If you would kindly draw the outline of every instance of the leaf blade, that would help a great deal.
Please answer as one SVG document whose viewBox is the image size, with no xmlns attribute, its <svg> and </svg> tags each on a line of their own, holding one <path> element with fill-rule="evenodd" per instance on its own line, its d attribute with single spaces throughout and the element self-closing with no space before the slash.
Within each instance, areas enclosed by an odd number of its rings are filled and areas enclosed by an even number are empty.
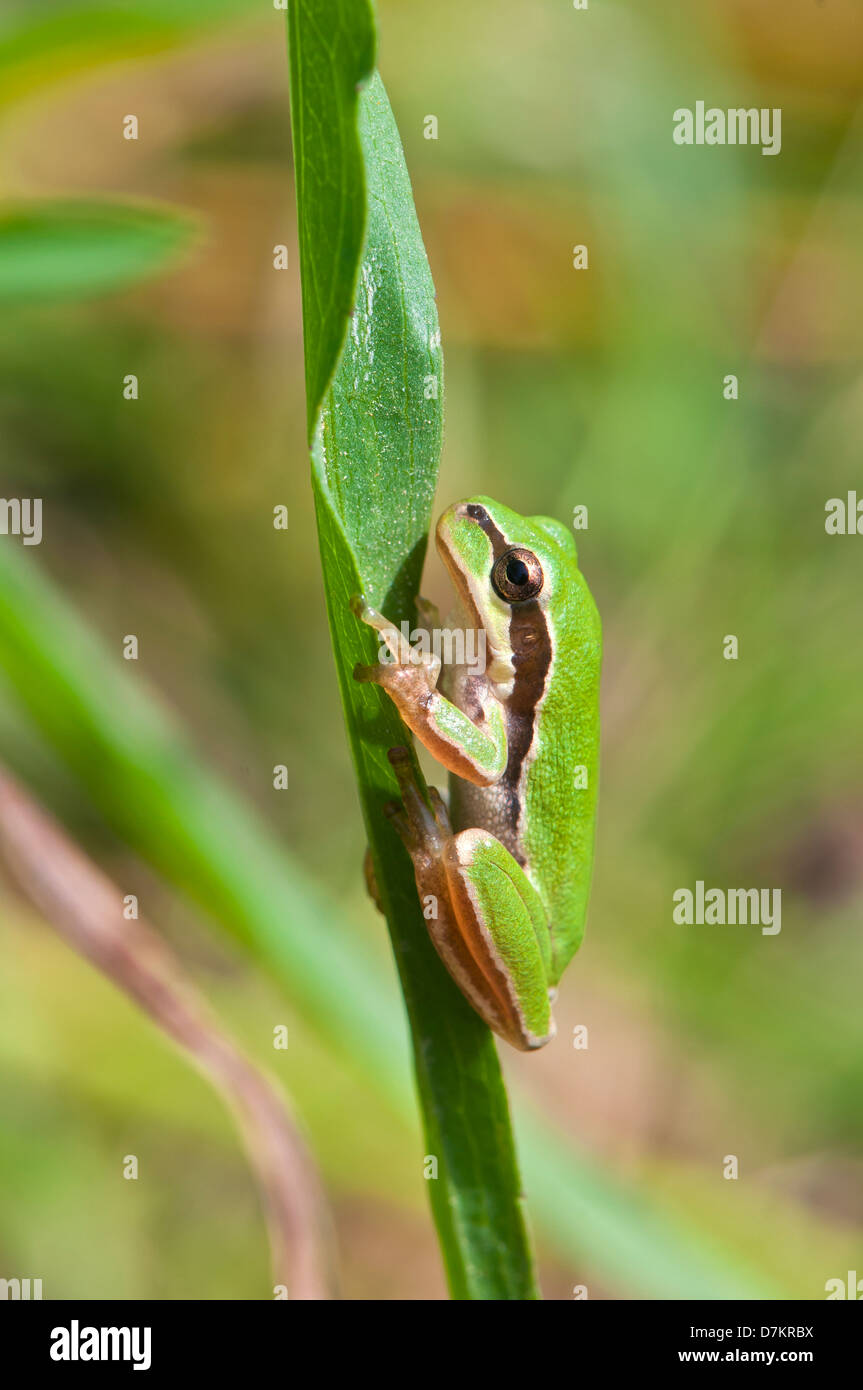
<svg viewBox="0 0 863 1390">
<path fill-rule="evenodd" d="M 380 896 L 386 914 L 412 1032 L 414 1061 L 428 1153 L 440 1161 L 429 1192 L 451 1291 L 455 1298 L 531 1299 L 538 1297 L 505 1091 L 492 1035 L 454 986 L 431 945 L 419 905 L 410 860 L 382 811 L 399 794 L 386 750 L 408 738 L 391 702 L 376 688 L 353 681 L 353 666 L 376 660 L 377 645 L 349 611 L 351 594 L 362 591 L 394 621 L 412 623 L 430 521 L 442 437 L 443 367 L 434 291 L 398 133 L 380 77 L 372 76 L 353 100 L 357 71 L 369 60 L 368 31 L 340 68 L 306 0 L 295 0 L 290 11 L 292 106 L 303 281 L 304 328 L 313 480 L 330 625 L 344 710 Z M 344 129 L 318 154 L 309 130 L 326 131 L 335 111 L 357 128 L 360 157 L 352 133 Z M 332 19 L 347 9 L 372 24 L 368 5 L 331 2 L 324 8 Z M 360 240 L 357 202 L 345 190 L 352 179 L 362 194 L 365 216 Z M 331 308 L 346 303 L 350 288 L 352 306 L 340 335 Z M 324 302 L 316 287 L 338 272 L 342 282 Z M 352 231 L 355 266 L 345 263 L 344 218 Z M 313 217 L 302 201 L 319 194 L 322 200 Z M 328 73 L 328 83 L 310 84 L 307 71 Z M 316 158 L 323 171 L 315 183 L 307 173 Z M 326 93 L 320 110 L 308 107 L 316 92 Z M 334 235 L 309 233 L 330 223 L 338 229 Z M 340 173 L 324 179 L 334 163 Z"/>
<path fill-rule="evenodd" d="M 287 14 L 300 252 L 303 266 L 313 268 L 303 274 L 301 286 L 304 330 L 307 408 L 310 440 L 317 423 L 320 407 L 343 345 L 354 295 L 359 253 L 365 226 L 362 153 L 354 119 L 361 85 L 370 78 L 374 65 L 375 39 L 371 9 L 366 0 L 326 0 L 317 13 L 306 3 L 290 3 Z M 337 141 L 338 183 L 327 193 L 326 174 L 308 154 L 307 114 L 313 110 L 323 129 L 329 130 Z M 311 50 L 302 37 L 309 28 L 317 29 L 319 42 Z M 326 34 L 332 34 L 331 46 L 326 43 Z"/>
<path fill-rule="evenodd" d="M 81 298 L 122 289 L 146 276 L 161 272 L 187 250 L 197 236 L 195 220 L 173 208 L 153 204 L 104 200 L 51 199 L 0 206 L 0 303 L 11 306 Z"/>
</svg>

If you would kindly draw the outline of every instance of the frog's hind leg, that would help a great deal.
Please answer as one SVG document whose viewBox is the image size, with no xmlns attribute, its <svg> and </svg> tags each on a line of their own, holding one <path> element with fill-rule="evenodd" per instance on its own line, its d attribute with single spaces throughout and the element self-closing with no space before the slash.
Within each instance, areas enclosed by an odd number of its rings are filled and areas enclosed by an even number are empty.
<svg viewBox="0 0 863 1390">
<path fill-rule="evenodd" d="M 456 834 L 445 849 L 444 860 L 450 887 L 450 897 L 462 940 L 466 942 L 506 1025 L 495 1030 L 520 1050 L 533 1050 L 546 1044 L 555 1034 L 549 995 L 550 938 L 545 910 L 539 895 L 507 848 L 488 831 L 470 828 Z"/>
<path fill-rule="evenodd" d="M 412 858 L 416 882 L 429 934 L 442 960 L 461 991 L 490 1028 L 516 1048 L 527 1051 L 544 1045 L 554 1034 L 548 995 L 549 936 L 544 908 L 538 894 L 506 848 L 489 831 L 467 830 L 453 835 L 443 800 L 433 787 L 429 791 L 431 810 L 420 792 L 407 749 L 391 749 L 389 756 L 399 781 L 405 807 L 391 816 Z"/>
</svg>

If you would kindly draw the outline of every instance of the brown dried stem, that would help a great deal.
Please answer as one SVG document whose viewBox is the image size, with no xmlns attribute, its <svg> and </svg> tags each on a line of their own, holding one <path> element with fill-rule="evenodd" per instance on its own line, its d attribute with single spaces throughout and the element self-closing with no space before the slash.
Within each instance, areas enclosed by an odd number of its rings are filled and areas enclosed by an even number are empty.
<svg viewBox="0 0 863 1390">
<path fill-rule="evenodd" d="M 243 1055 L 231 1038 L 217 1025 L 175 955 L 145 921 L 123 918 L 119 889 L 70 841 L 56 822 L 0 767 L 0 842 L 13 875 L 63 938 L 131 998 L 196 1064 L 234 1113 L 264 1200 L 275 1282 L 287 1286 L 291 1299 L 329 1299 L 329 1265 L 324 1234 L 328 1226 L 321 1186 L 314 1165 L 290 1117 L 284 1097 L 269 1078 Z"/>
</svg>

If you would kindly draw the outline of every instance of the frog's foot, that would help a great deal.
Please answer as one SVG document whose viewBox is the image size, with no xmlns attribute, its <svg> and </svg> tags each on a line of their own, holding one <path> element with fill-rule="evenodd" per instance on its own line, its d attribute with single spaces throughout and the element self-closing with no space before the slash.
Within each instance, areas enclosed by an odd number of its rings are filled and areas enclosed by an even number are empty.
<svg viewBox="0 0 863 1390">
<path fill-rule="evenodd" d="M 437 789 L 428 787 L 430 806 L 423 797 L 409 750 L 403 746 L 395 746 L 388 751 L 388 758 L 397 778 L 402 796 L 402 806 L 391 804 L 386 811 L 412 857 L 437 856 L 452 833 L 447 809 Z"/>
<path fill-rule="evenodd" d="M 382 652 L 379 662 L 372 666 L 357 664 L 352 672 L 357 681 L 377 684 L 388 692 L 402 711 L 402 706 L 413 707 L 426 703 L 436 688 L 441 665 L 439 657 L 432 652 L 413 648 L 400 629 L 367 603 L 362 595 L 355 595 L 351 601 L 351 608 L 356 617 L 379 633 L 383 641 L 388 657 Z"/>
<path fill-rule="evenodd" d="M 445 806 L 435 788 L 428 788 L 433 808 L 431 814 L 421 795 L 408 749 L 401 746 L 389 750 L 388 757 L 395 768 L 406 802 L 390 801 L 383 806 L 384 814 L 394 827 L 412 858 L 425 858 L 430 839 L 435 844 L 450 834 L 449 822 Z M 371 850 L 367 846 L 364 857 L 363 868 L 367 891 L 380 912 L 385 913 L 378 886 Z M 438 810 L 442 813 L 443 820 L 439 818 Z"/>
</svg>

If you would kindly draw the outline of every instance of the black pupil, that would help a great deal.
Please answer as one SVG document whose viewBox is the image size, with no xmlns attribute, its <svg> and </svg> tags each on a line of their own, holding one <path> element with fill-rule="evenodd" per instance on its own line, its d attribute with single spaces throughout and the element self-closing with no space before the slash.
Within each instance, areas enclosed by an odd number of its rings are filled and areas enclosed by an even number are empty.
<svg viewBox="0 0 863 1390">
<path fill-rule="evenodd" d="M 526 584 L 529 578 L 529 572 L 525 563 L 520 559 L 516 557 L 512 557 L 507 563 L 506 574 L 508 581 L 515 587 L 520 587 Z"/>
</svg>

